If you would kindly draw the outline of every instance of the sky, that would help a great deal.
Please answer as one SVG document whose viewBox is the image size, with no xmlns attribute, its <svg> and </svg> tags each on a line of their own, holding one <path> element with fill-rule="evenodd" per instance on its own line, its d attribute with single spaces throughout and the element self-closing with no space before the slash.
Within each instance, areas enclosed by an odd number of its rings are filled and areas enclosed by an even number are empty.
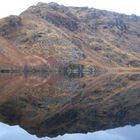
<svg viewBox="0 0 140 140">
<path fill-rule="evenodd" d="M 140 129 L 140 125 L 133 126 L 127 126 L 114 129 L 112 129 L 104 131 L 100 131 L 92 133 L 84 134 L 67 134 L 63 136 L 59 136 L 55 138 L 47 138 L 49 137 L 44 138 L 40 138 L 40 139 L 33 135 L 28 134 L 25 130 L 22 129 L 18 126 L 11 126 L 1 123 L 0 124 L 0 140 L 140 140 L 140 132 L 139 134 Z"/>
<path fill-rule="evenodd" d="M 68 6 L 84 6 L 93 7 L 98 9 L 102 9 L 106 10 L 113 11 L 121 13 L 129 14 L 135 14 L 140 16 L 140 0 L 0 0 L 0 18 L 2 18 L 11 15 L 18 15 L 25 10 L 30 6 L 35 5 L 39 2 L 46 2 L 46 3 L 54 1 L 52 2 L 55 2 Z"/>
</svg>

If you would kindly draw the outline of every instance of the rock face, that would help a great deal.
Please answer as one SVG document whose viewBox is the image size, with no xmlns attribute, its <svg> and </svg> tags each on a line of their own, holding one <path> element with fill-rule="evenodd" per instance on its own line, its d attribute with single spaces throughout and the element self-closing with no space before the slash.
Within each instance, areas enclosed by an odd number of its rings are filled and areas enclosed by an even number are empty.
<svg viewBox="0 0 140 140">
<path fill-rule="evenodd" d="M 119 127 L 127 125 L 134 125 L 140 123 L 140 86 L 140 75 L 138 74 L 130 75 L 132 74 L 121 74 L 117 75 L 111 74 L 113 75 L 104 75 L 92 77 L 91 76 L 83 78 L 69 79 L 62 76 L 45 75 L 31 75 L 27 77 L 19 76 L 8 76 L 0 75 L 0 96 L 1 94 L 0 103 L 0 122 L 6 123 L 10 125 L 19 125 L 31 134 L 35 134 L 39 137 L 46 137 L 44 136 L 54 137 L 68 133 L 84 133 L 91 132 L 108 129 Z"/>
<path fill-rule="evenodd" d="M 68 7 L 54 3 L 38 3 L 38 4 L 29 8 L 18 16 L 10 16 L 6 18 L 0 20 L 0 68 L 9 67 L 15 68 L 19 67 L 22 68 L 26 65 L 29 67 L 40 67 L 45 65 L 48 68 L 62 68 L 70 64 L 81 64 L 88 67 L 98 67 L 102 68 L 123 67 L 140 67 L 140 26 L 140 17 L 134 15 L 128 16 L 123 14 L 119 14 L 111 12 L 84 7 Z"/>
<path fill-rule="evenodd" d="M 6 24 L 3 24 L 0 29 L 0 33 L 3 37 L 8 38 L 12 37 L 10 36 L 12 32 L 14 32 L 19 29 L 17 28 L 20 28 L 21 24 L 21 18 L 17 16 L 8 16 L 10 17 L 6 18 L 5 19 Z"/>
</svg>

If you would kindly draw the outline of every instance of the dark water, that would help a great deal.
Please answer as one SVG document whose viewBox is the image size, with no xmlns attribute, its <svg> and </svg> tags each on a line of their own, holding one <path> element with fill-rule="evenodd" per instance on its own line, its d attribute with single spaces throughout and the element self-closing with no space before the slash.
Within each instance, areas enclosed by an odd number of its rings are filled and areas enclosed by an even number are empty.
<svg viewBox="0 0 140 140">
<path fill-rule="evenodd" d="M 122 73 L 120 74 L 109 74 L 86 76 L 80 77 L 77 75 L 65 76 L 61 75 L 45 74 L 19 75 L 0 75 L 0 140 L 50 140 L 48 139 L 57 140 L 73 140 L 77 139 L 84 140 L 140 140 L 140 78 L 140 74 L 130 74 Z"/>
</svg>

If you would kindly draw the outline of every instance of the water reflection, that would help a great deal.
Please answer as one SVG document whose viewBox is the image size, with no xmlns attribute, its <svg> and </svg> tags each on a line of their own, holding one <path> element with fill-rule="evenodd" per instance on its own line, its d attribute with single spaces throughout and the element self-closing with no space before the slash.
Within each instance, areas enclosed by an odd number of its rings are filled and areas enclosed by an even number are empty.
<svg viewBox="0 0 140 140">
<path fill-rule="evenodd" d="M 100 131 L 92 133 L 82 134 L 66 134 L 62 136 L 58 136 L 55 138 L 43 137 L 45 138 L 38 138 L 34 135 L 32 135 L 28 134 L 25 130 L 22 129 L 18 126 L 10 126 L 0 123 L 0 140 L 20 140 L 18 139 L 23 140 L 76 140 L 96 140 L 139 140 L 140 138 L 139 129 L 140 131 L 140 125 L 133 126 L 127 126 L 114 129 L 112 129 L 104 131 Z"/>
<path fill-rule="evenodd" d="M 69 137 L 78 137 L 82 135 L 71 135 L 74 133 L 83 133 L 92 132 L 120 127 L 127 125 L 131 125 L 140 124 L 140 74 L 106 74 L 98 76 L 86 76 L 78 78 L 79 77 L 69 77 L 61 75 L 34 75 L 26 76 L 28 77 L 17 75 L 8 75 L 10 76 L 2 75 L 0 77 L 0 121 L 7 124 L 12 125 L 18 125 L 29 133 L 36 136 L 41 137 L 57 137 L 58 135 L 71 134 Z M 102 133 L 107 133 L 108 131 L 98 132 L 102 137 Z M 135 128 L 139 131 L 140 127 L 132 127 Z M 130 130 L 126 129 L 127 133 Z M 119 140 L 126 140 L 124 139 L 116 139 Z"/>
</svg>

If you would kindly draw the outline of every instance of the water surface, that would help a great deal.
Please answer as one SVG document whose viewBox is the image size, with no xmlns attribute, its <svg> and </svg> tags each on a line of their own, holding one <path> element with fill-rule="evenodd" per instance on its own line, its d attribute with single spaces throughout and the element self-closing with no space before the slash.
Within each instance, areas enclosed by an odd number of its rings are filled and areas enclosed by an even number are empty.
<svg viewBox="0 0 140 140">
<path fill-rule="evenodd" d="M 139 140 L 140 138 L 140 90 L 140 74 L 128 74 L 122 73 L 120 74 L 110 74 L 86 76 L 79 77 L 78 75 L 65 76 L 56 74 L 44 74 L 20 75 L 0 75 L 0 140 L 20 140 L 24 139 L 29 140 L 49 140 L 47 139 L 62 140 L 66 139 L 69 140 L 74 139 L 89 140 L 93 139 L 98 140 L 134 140 Z"/>
</svg>

